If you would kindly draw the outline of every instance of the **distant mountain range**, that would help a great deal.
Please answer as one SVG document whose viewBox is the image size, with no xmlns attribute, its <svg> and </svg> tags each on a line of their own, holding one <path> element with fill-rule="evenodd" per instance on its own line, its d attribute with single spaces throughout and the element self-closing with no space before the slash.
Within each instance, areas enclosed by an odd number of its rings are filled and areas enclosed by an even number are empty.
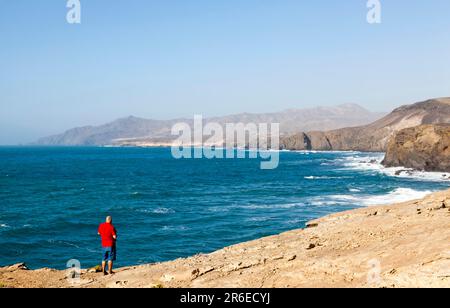
<svg viewBox="0 0 450 308">
<path fill-rule="evenodd" d="M 335 150 L 380 151 L 385 151 L 389 141 L 394 134 L 401 130 L 426 124 L 441 124 L 450 123 L 450 98 L 439 98 L 400 107 L 396 109 L 388 115 L 370 124 L 356 127 L 325 131 L 321 130 L 317 131 L 301 132 L 288 137 L 283 138 L 281 144 L 281 149 L 300 150 L 321 150 L 326 151 Z"/>
<path fill-rule="evenodd" d="M 89 126 L 71 129 L 61 134 L 40 139 L 34 144 L 41 145 L 74 146 L 133 145 L 138 145 L 144 143 L 160 143 L 169 142 L 175 138 L 171 134 L 171 129 L 174 124 L 180 122 L 185 122 L 192 125 L 194 119 L 152 120 L 130 116 L 99 126 Z M 302 131 L 325 130 L 331 130 L 346 127 L 351 127 L 370 123 L 382 117 L 386 113 L 377 113 L 371 112 L 355 104 L 345 104 L 332 107 L 321 107 L 306 109 L 293 109 L 275 113 L 255 114 L 247 113 L 204 119 L 204 122 L 216 122 L 223 125 L 227 123 L 280 123 L 280 131 L 283 136 L 291 135 Z"/>
</svg>

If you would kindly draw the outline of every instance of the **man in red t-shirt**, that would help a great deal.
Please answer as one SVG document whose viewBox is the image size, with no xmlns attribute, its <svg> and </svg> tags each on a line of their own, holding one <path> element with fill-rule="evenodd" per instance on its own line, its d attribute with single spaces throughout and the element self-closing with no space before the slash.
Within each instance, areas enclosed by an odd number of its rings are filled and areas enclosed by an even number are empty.
<svg viewBox="0 0 450 308">
<path fill-rule="evenodd" d="M 105 276 L 107 275 L 106 268 L 106 262 L 108 262 L 108 270 L 109 274 L 113 274 L 113 262 L 116 261 L 116 247 L 117 233 L 112 223 L 112 217 L 108 216 L 105 223 L 100 224 L 98 230 L 98 234 L 101 236 L 103 251 L 102 270 Z"/>
</svg>

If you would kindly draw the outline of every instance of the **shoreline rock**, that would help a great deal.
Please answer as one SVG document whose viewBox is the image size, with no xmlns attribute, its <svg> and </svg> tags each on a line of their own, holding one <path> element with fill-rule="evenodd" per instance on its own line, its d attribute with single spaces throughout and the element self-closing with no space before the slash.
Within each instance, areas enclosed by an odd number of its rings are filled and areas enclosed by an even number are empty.
<svg viewBox="0 0 450 308">
<path fill-rule="evenodd" d="M 435 125 L 423 125 L 399 131 L 389 142 L 385 158 L 382 163 L 385 167 L 404 167 L 423 171 L 446 172 L 450 172 L 450 124 L 439 124 Z"/>
</svg>

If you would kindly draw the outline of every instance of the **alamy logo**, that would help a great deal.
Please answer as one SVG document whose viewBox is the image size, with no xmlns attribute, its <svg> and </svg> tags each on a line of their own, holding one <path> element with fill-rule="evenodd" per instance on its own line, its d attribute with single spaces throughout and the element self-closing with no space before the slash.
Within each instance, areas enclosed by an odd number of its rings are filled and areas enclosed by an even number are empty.
<svg viewBox="0 0 450 308">
<path fill-rule="evenodd" d="M 75 259 L 72 259 L 67 262 L 66 267 L 67 267 L 66 276 L 67 279 L 70 284 L 79 284 L 81 280 L 80 278 L 81 276 L 81 264 L 79 260 Z"/>
<path fill-rule="evenodd" d="M 367 14 L 367 22 L 370 24 L 380 24 L 381 22 L 381 4 L 380 0 L 369 0 L 367 3 L 367 7 L 369 10 Z"/>
<path fill-rule="evenodd" d="M 66 6 L 69 10 L 66 15 L 66 19 L 69 24 L 81 24 L 81 4 L 80 0 L 68 0 Z M 381 9 L 382 5 L 380 0 L 368 0 L 367 7 L 369 10 L 367 14 L 367 22 L 370 24 L 381 24 Z"/>
<path fill-rule="evenodd" d="M 380 286 L 381 282 L 381 262 L 377 259 L 370 259 L 367 264 L 369 269 L 367 276 L 367 281 L 368 285 L 372 287 L 376 287 Z"/>
<path fill-rule="evenodd" d="M 69 24 L 80 24 L 81 22 L 81 5 L 80 0 L 68 0 L 66 6 L 69 10 L 66 15 L 66 19 Z"/>
<path fill-rule="evenodd" d="M 187 123 L 176 123 L 172 128 L 171 134 L 179 137 L 172 142 L 172 156 L 177 159 L 196 159 L 205 158 L 209 159 L 238 158 L 242 158 L 261 159 L 261 169 L 276 169 L 279 164 L 279 123 L 271 123 L 270 125 L 266 123 L 234 123 L 226 123 L 224 126 L 218 123 L 210 122 L 204 125 L 202 115 L 195 115 L 193 123 L 193 128 Z"/>
</svg>

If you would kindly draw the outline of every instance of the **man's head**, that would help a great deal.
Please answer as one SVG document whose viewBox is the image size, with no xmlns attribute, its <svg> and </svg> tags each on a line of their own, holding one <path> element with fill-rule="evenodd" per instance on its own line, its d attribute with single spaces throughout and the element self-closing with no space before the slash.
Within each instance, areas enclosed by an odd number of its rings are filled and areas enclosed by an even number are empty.
<svg viewBox="0 0 450 308">
<path fill-rule="evenodd" d="M 112 217 L 111 216 L 107 216 L 106 219 L 106 223 L 112 223 Z"/>
</svg>

